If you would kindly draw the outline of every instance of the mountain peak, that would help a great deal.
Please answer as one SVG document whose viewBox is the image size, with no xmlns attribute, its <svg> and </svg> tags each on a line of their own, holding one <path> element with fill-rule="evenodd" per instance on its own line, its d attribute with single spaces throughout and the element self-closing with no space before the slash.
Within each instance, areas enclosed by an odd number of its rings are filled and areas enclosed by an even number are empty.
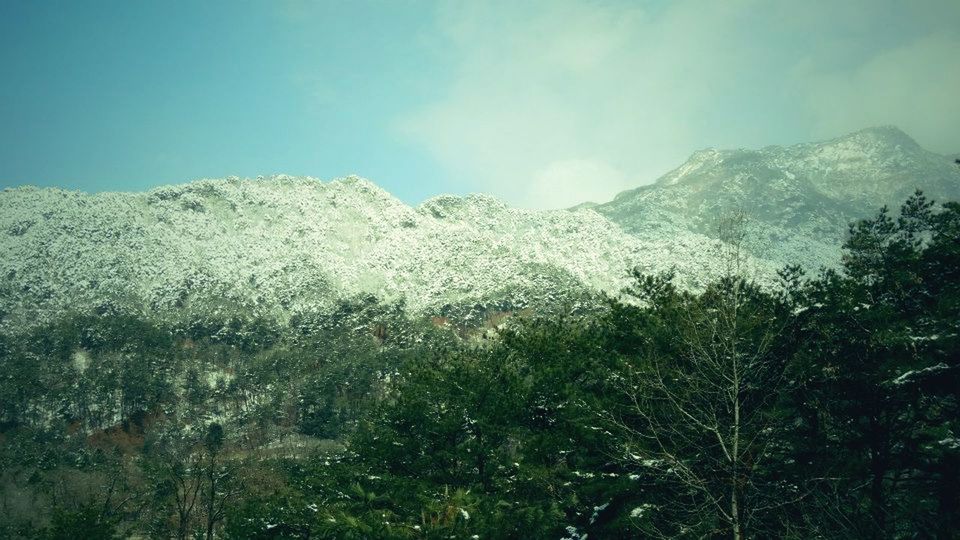
<svg viewBox="0 0 960 540">
<path fill-rule="evenodd" d="M 948 158 L 925 150 L 897 126 L 885 125 L 863 129 L 830 140 L 785 146 L 771 146 L 758 150 L 702 150 L 695 153 L 682 165 L 664 175 L 653 184 L 619 194 L 610 202 L 595 207 L 596 211 L 632 232 L 644 232 L 668 222 L 706 236 L 713 235 L 715 221 L 731 208 L 743 209 L 753 222 L 761 226 L 754 253 L 787 264 L 798 262 L 811 269 L 837 259 L 848 223 L 870 216 L 883 205 L 897 206 L 918 188 L 935 200 L 952 200 L 960 196 L 960 171 Z"/>
<path fill-rule="evenodd" d="M 723 158 L 723 152 L 714 148 L 706 148 L 694 152 L 683 165 L 671 171 L 656 181 L 656 184 L 663 185 L 675 185 L 685 178 L 697 172 L 714 166 L 722 162 Z"/>
<path fill-rule="evenodd" d="M 920 149 L 919 144 L 915 140 L 902 130 L 896 126 L 892 125 L 880 125 L 882 126 L 869 127 L 840 137 L 826 143 L 827 144 L 839 142 L 853 143 L 868 147 L 893 147 L 900 146 L 905 149 Z"/>
</svg>

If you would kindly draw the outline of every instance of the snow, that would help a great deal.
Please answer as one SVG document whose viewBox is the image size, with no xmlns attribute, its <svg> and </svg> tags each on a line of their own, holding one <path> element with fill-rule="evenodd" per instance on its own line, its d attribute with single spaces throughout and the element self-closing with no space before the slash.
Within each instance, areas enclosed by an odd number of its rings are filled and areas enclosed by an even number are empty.
<svg viewBox="0 0 960 540">
<path fill-rule="evenodd" d="M 950 369 L 945 363 L 940 363 L 933 366 L 918 370 L 911 370 L 904 373 L 893 380 L 892 383 L 896 385 L 902 385 L 910 382 L 918 376 L 931 374 Z"/>
<path fill-rule="evenodd" d="M 71 309 L 85 311 L 102 306 L 120 306 L 158 317 L 229 315 L 240 313 L 282 319 L 300 313 L 331 308 L 338 300 L 371 293 L 385 302 L 401 302 L 413 313 L 437 313 L 446 306 L 499 304 L 515 309 L 601 291 L 616 294 L 627 284 L 629 267 L 640 266 L 653 273 L 676 267 L 682 285 L 697 287 L 721 270 L 722 264 L 702 256 L 716 246 L 714 240 L 692 232 L 641 237 L 627 233 L 592 209 L 539 211 L 511 208 L 494 198 L 481 195 L 434 197 L 416 208 L 409 207 L 366 179 L 351 177 L 325 182 L 312 178 L 281 175 L 257 180 L 205 180 L 138 193 L 83 193 L 56 189 L 18 188 L 0 192 L 0 274 L 8 278 L 0 296 L 0 312 L 8 313 L 2 324 L 23 326 Z"/>
<path fill-rule="evenodd" d="M 948 437 L 937 442 L 941 445 L 953 450 L 960 450 L 960 438 L 954 437 Z"/>
<path fill-rule="evenodd" d="M 599 516 L 599 514 L 609 506 L 610 502 L 608 502 L 601 505 L 593 507 L 593 512 L 590 519 L 589 524 L 593 524 Z"/>
<path fill-rule="evenodd" d="M 646 504 L 646 503 L 634 508 L 633 508 L 629 514 L 631 518 L 640 518 L 649 510 L 654 507 L 650 504 Z"/>
</svg>

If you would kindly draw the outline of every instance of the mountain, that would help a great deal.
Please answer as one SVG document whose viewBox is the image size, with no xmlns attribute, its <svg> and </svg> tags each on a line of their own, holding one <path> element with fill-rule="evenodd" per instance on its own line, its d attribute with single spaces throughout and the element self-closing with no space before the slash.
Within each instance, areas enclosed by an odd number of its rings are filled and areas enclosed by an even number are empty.
<svg viewBox="0 0 960 540">
<path fill-rule="evenodd" d="M 699 255 L 717 247 L 708 237 L 679 229 L 672 237 L 629 235 L 592 210 L 529 211 L 510 208 L 496 199 L 482 195 L 434 197 L 413 209 L 365 179 L 350 177 L 327 182 L 284 175 L 258 179 L 205 180 L 138 193 L 87 193 L 26 187 L 0 192 L 0 274 L 6 278 L 0 288 L 0 314 L 8 326 L 44 320 L 65 310 L 90 311 L 120 308 L 155 317 L 228 317 L 239 313 L 282 319 L 307 312 L 334 308 L 338 301 L 360 295 L 373 295 L 386 302 L 402 302 L 413 312 L 444 316 L 481 316 L 489 310 L 511 310 L 548 303 L 571 302 L 601 290 L 616 293 L 625 283 L 628 268 L 638 265 L 655 271 L 677 266 L 686 284 L 694 287 L 719 266 L 698 262 Z"/>
<path fill-rule="evenodd" d="M 128 310 L 154 318 L 227 318 L 240 315 L 284 320 L 301 314 L 334 309 L 345 299 L 372 295 L 385 302 L 397 302 L 416 313 L 476 322 L 493 313 L 530 307 L 574 303 L 599 292 L 617 294 L 627 282 L 628 269 L 638 267 L 650 272 L 675 269 L 681 286 L 697 288 L 721 271 L 715 223 L 727 212 L 741 208 L 750 218 L 750 272 L 767 282 L 784 263 L 801 263 L 811 269 L 839 264 L 841 242 L 850 220 L 871 215 L 883 204 L 897 205 L 919 186 L 936 198 L 960 199 L 960 171 L 949 158 L 926 151 L 895 127 L 866 129 L 831 141 L 757 150 L 703 150 L 653 184 L 622 193 L 610 202 L 554 211 L 519 210 L 486 195 L 438 196 L 411 208 L 367 180 L 352 176 L 327 182 L 283 175 L 254 179 L 205 180 L 138 193 L 95 193 L 21 187 L 0 193 L 0 325 L 14 327 L 45 321 L 64 311 Z"/>
<path fill-rule="evenodd" d="M 838 251 L 851 221 L 873 215 L 883 205 L 897 206 L 918 188 L 936 200 L 960 199 L 960 170 L 949 157 L 926 151 L 897 127 L 887 126 L 866 129 L 825 142 L 800 144 L 786 147 L 772 146 L 758 150 L 703 150 L 695 153 L 686 163 L 649 185 L 621 193 L 608 203 L 595 206 L 595 210 L 633 234 L 646 235 L 652 230 L 673 227 L 714 237 L 718 219 L 726 213 L 742 210 L 754 225 L 748 239 L 754 255 L 782 264 L 800 263 L 812 269 L 834 265 L 839 259 Z"/>
</svg>

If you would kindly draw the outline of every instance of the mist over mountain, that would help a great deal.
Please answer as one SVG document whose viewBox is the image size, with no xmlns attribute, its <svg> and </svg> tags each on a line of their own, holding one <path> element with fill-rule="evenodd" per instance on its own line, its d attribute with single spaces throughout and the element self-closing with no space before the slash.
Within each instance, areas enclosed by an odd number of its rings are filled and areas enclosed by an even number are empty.
<svg viewBox="0 0 960 540">
<path fill-rule="evenodd" d="M 682 285 L 696 288 L 716 275 L 716 225 L 723 214 L 742 209 L 750 219 L 748 243 L 757 279 L 769 281 L 780 266 L 798 261 L 810 270 L 837 265 L 847 225 L 886 204 L 895 205 L 919 187 L 934 199 L 960 197 L 960 172 L 949 158 L 924 150 L 897 127 L 867 129 L 826 142 L 750 150 L 703 150 L 652 184 L 619 194 L 613 201 L 557 211 L 519 210 L 486 195 L 437 196 L 412 209 L 368 180 L 352 177 L 327 182 L 283 175 L 256 179 L 204 180 L 137 193 L 86 193 L 27 187 L 4 190 L 0 196 L 0 273 L 6 277 L 0 302 L 5 325 L 41 320 L 50 312 L 121 308 L 163 317 L 241 312 L 283 319 L 301 312 L 329 308 L 339 299 L 371 294 L 386 302 L 401 302 L 413 312 L 449 316 L 515 310 L 541 304 L 568 302 L 601 292 L 617 295 L 634 266 L 651 273 L 675 268 Z"/>
</svg>

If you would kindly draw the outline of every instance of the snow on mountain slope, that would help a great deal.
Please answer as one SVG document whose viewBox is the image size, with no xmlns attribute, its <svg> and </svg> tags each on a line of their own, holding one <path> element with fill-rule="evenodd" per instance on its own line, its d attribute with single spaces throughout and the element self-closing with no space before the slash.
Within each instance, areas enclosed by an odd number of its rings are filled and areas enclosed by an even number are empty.
<svg viewBox="0 0 960 540">
<path fill-rule="evenodd" d="M 535 303 L 577 298 L 581 292 L 618 292 L 625 283 L 628 269 L 636 265 L 654 271 L 676 267 L 685 285 L 697 286 L 720 268 L 718 262 L 702 255 L 717 247 L 717 241 L 684 229 L 631 236 L 593 210 L 534 211 L 514 209 L 488 196 L 436 197 L 413 209 L 365 179 L 350 177 L 329 182 L 283 175 L 257 180 L 205 180 L 138 193 L 86 193 L 25 187 L 0 192 L 0 274 L 5 277 L 0 293 L 0 311 L 4 324 L 19 325 L 43 319 L 67 309 L 86 311 L 119 306 L 155 316 L 215 315 L 239 312 L 282 318 L 298 313 L 328 307 L 336 300 L 360 294 L 373 294 L 385 301 L 402 301 L 414 312 L 440 314 L 454 305 L 495 306 L 499 309 L 519 308 Z M 773 266 L 757 260 L 754 264 L 768 276 Z"/>
<path fill-rule="evenodd" d="M 46 319 L 65 310 L 94 311 L 118 307 L 160 317 L 218 317 L 239 313 L 283 319 L 299 313 L 332 308 L 338 300 L 369 293 L 387 302 L 402 302 L 413 312 L 435 315 L 503 310 L 583 299 L 583 295 L 603 291 L 616 294 L 626 283 L 629 268 L 637 266 L 652 272 L 675 268 L 681 285 L 697 288 L 721 270 L 715 227 L 722 215 L 740 208 L 752 219 L 747 248 L 753 253 L 749 272 L 767 281 L 782 264 L 800 263 L 811 269 L 839 264 L 841 243 L 850 220 L 874 214 L 881 204 L 898 205 L 918 186 L 939 200 L 960 198 L 960 171 L 950 158 L 925 151 L 895 127 L 872 128 L 826 142 L 750 150 L 707 150 L 695 153 L 688 162 L 653 184 L 622 193 L 609 203 L 555 211 L 519 210 L 485 195 L 435 197 L 413 209 L 370 182 L 353 176 L 328 182 L 284 175 L 258 179 L 205 180 L 138 193 L 85 193 L 28 187 L 3 190 L 0 200 L 0 325 L 21 326 Z"/>
<path fill-rule="evenodd" d="M 633 234 L 646 234 L 669 223 L 673 227 L 712 236 L 718 216 L 741 208 L 754 223 L 751 241 L 754 255 L 781 263 L 800 263 L 812 269 L 835 265 L 839 260 L 839 249 L 851 221 L 872 215 L 884 204 L 896 208 L 919 187 L 935 200 L 960 199 L 960 169 L 947 157 L 924 150 L 907 135 L 895 127 L 887 126 L 862 130 L 830 141 L 782 147 L 773 146 L 758 150 L 704 150 L 696 153 L 682 166 L 666 174 L 653 184 L 619 194 L 614 200 L 593 208 Z"/>
</svg>

